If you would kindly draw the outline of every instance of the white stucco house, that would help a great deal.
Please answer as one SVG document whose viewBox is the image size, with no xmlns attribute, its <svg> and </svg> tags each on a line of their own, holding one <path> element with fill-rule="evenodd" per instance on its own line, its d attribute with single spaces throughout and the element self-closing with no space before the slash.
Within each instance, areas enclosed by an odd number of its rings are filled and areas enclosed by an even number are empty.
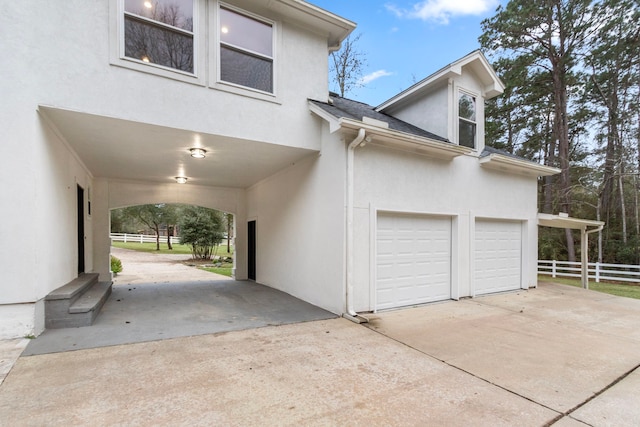
<svg viewBox="0 0 640 427">
<path fill-rule="evenodd" d="M 501 93 L 504 87 L 480 51 L 471 53 L 375 108 L 328 93 L 328 56 L 355 27 L 354 23 L 301 0 L 117 0 L 101 1 L 69 0 L 62 2 L 4 2 L 0 22 L 2 157 L 1 253 L 3 279 L 0 283 L 0 338 L 39 334 L 45 327 L 45 297 L 83 273 L 97 273 L 101 282 L 110 282 L 110 209 L 148 203 L 191 203 L 235 214 L 235 278 L 271 286 L 335 313 L 357 318 L 360 313 L 536 286 L 537 242 L 537 178 L 559 171 L 520 159 L 485 146 L 483 101 Z M 205 158 L 192 158 L 193 148 L 205 150 Z"/>
</svg>

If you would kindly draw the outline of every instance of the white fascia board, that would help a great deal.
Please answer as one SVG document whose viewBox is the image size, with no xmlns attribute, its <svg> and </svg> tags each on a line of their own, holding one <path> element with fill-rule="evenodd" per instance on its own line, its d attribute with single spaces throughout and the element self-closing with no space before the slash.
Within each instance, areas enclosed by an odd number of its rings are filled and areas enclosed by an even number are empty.
<svg viewBox="0 0 640 427">
<path fill-rule="evenodd" d="M 474 149 L 446 142 L 440 141 L 418 136 L 403 132 L 369 124 L 354 119 L 340 118 L 339 123 L 342 129 L 356 131 L 360 129 L 364 129 L 368 137 L 372 137 L 370 144 L 384 146 L 444 160 L 451 160 L 456 157 L 463 155 L 472 153 Z"/>
<path fill-rule="evenodd" d="M 277 11 L 283 15 L 305 26 L 328 36 L 328 45 L 331 51 L 339 49 L 343 40 L 356 28 L 357 24 L 349 20 L 302 0 L 269 0 L 268 6 L 272 9 Z"/>
<path fill-rule="evenodd" d="M 505 172 L 537 177 L 554 175 L 559 173 L 562 171 L 557 168 L 541 165 L 529 161 L 518 159 L 512 157 L 499 154 L 491 154 L 479 159 L 480 165 L 485 168 Z"/>
<path fill-rule="evenodd" d="M 323 109 L 314 103 L 310 101 L 308 101 L 309 108 L 311 112 L 317 115 L 321 118 L 328 122 L 329 126 L 330 133 L 333 133 L 340 129 L 341 126 L 339 120 L 334 116 Z"/>
<path fill-rule="evenodd" d="M 602 228 L 606 223 L 602 221 L 590 220 L 575 218 L 562 215 L 558 215 L 538 213 L 537 220 L 538 218 L 538 225 L 541 226 L 556 228 L 562 228 L 586 230 L 587 227 Z"/>
</svg>

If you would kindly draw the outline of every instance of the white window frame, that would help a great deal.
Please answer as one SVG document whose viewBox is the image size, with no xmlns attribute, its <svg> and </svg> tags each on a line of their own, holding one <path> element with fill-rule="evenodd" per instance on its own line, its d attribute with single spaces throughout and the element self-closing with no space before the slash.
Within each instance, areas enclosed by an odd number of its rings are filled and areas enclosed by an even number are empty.
<svg viewBox="0 0 640 427">
<path fill-rule="evenodd" d="M 212 76 L 211 80 L 212 82 L 211 87 L 217 89 L 238 94 L 270 101 L 277 101 L 278 87 L 277 89 L 278 73 L 277 61 L 278 53 L 277 47 L 280 35 L 279 26 L 276 21 L 255 14 L 224 2 L 216 2 L 215 7 L 215 13 L 210 14 L 211 16 L 210 29 L 214 29 L 211 37 L 211 41 L 215 46 L 210 49 L 209 62 Z M 234 83 L 221 80 L 220 50 L 221 42 L 219 30 L 220 26 L 220 8 L 224 8 L 271 26 L 272 30 L 272 54 L 271 58 L 272 64 L 272 84 L 273 92 L 268 92 Z M 265 55 L 234 46 L 234 48 L 241 50 L 260 57 L 265 57 Z"/>
<path fill-rule="evenodd" d="M 205 85 L 205 75 L 204 46 L 206 46 L 206 4 L 201 0 L 194 0 L 193 29 L 193 63 L 194 69 L 192 73 L 153 63 L 147 63 L 141 60 L 125 56 L 125 39 L 124 35 L 125 23 L 125 15 L 124 0 L 110 0 L 110 63 L 114 65 L 164 77 L 194 84 Z"/>
<path fill-rule="evenodd" d="M 478 131 L 479 133 L 478 118 L 479 117 L 478 100 L 480 99 L 479 95 L 467 90 L 463 89 L 458 89 L 457 93 L 455 105 L 456 115 L 457 119 L 455 123 L 456 128 L 456 136 L 457 144 L 460 145 L 460 120 L 473 124 L 475 127 L 473 147 L 468 147 L 474 150 L 478 150 L 479 142 Z M 475 115 L 476 117 L 474 121 L 460 116 L 459 105 L 460 107 L 460 98 L 463 94 L 473 98 L 474 102 Z"/>
</svg>

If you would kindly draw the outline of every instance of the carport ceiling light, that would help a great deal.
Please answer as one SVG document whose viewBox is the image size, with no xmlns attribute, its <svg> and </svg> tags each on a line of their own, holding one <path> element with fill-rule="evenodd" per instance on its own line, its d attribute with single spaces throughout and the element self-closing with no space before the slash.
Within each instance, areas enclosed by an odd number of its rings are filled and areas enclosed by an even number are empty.
<svg viewBox="0 0 640 427">
<path fill-rule="evenodd" d="M 179 176 L 175 177 L 176 182 L 180 184 L 185 184 L 187 182 L 188 178 L 183 176 Z"/>
<path fill-rule="evenodd" d="M 205 158 L 206 150 L 199 148 L 191 148 L 190 151 L 192 157 L 197 158 Z"/>
</svg>

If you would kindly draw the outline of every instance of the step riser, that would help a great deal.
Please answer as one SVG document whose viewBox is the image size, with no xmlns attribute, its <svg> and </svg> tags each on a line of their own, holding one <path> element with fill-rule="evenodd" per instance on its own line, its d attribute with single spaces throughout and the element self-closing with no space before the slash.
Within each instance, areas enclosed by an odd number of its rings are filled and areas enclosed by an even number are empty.
<svg viewBox="0 0 640 427">
<path fill-rule="evenodd" d="M 90 326 L 98 315 L 102 307 L 106 302 L 112 291 L 112 284 L 104 282 L 98 283 L 98 274 L 85 275 L 54 291 L 45 300 L 45 328 L 51 329 Z"/>
</svg>

